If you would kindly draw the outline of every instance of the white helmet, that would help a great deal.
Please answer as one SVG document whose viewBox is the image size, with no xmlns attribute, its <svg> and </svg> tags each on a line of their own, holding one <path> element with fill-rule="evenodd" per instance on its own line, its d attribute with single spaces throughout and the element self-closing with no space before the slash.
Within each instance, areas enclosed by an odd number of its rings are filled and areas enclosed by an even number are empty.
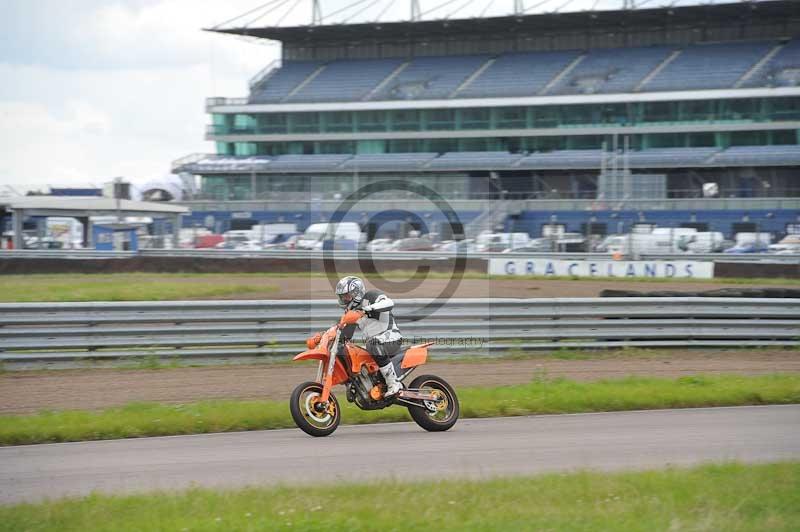
<svg viewBox="0 0 800 532">
<path fill-rule="evenodd" d="M 337 284 L 335 292 L 337 296 L 338 302 L 341 307 L 350 309 L 355 308 L 361 303 L 365 293 L 365 285 L 361 278 L 353 276 L 348 276 L 341 279 Z"/>
</svg>

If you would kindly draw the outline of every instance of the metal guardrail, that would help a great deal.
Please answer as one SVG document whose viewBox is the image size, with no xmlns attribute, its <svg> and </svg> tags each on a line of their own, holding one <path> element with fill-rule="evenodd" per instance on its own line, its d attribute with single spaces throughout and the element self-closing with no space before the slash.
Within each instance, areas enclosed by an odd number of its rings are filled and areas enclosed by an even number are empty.
<svg viewBox="0 0 800 532">
<path fill-rule="evenodd" d="M 567 348 L 602 348 L 628 346 L 723 347 L 800 345 L 800 299 L 720 298 L 568 298 L 560 299 L 452 299 L 430 315 L 424 309 L 432 300 L 414 299 L 398 300 L 395 315 L 409 344 L 432 340 L 437 342 L 432 352 L 437 358 L 470 355 L 495 356 L 503 352 Z M 117 303 L 25 303 L 0 304 L 0 360 L 7 369 L 71 366 L 102 361 L 128 361 L 151 357 L 212 362 L 222 360 L 250 361 L 266 357 L 282 359 L 304 350 L 304 338 L 331 325 L 341 313 L 329 300 L 303 301 L 232 301 Z"/>
<path fill-rule="evenodd" d="M 136 256 L 151 257 L 229 258 L 272 258 L 305 260 L 322 258 L 328 254 L 317 250 L 236 250 L 214 249 L 143 249 L 137 252 L 123 251 L 82 250 L 0 250 L 0 259 L 10 258 L 103 259 L 131 258 Z M 683 260 L 729 262 L 800 263 L 800 254 L 774 254 L 764 253 L 742 254 L 708 253 L 684 253 L 680 254 L 648 254 L 639 256 L 639 260 Z M 331 253 L 334 259 L 415 260 L 445 260 L 455 258 L 457 254 L 437 251 L 387 251 L 377 252 L 337 250 Z M 568 260 L 607 260 L 611 258 L 609 253 L 549 252 L 505 253 L 489 252 L 470 252 L 463 255 L 469 259 L 506 259 L 545 258 Z"/>
</svg>

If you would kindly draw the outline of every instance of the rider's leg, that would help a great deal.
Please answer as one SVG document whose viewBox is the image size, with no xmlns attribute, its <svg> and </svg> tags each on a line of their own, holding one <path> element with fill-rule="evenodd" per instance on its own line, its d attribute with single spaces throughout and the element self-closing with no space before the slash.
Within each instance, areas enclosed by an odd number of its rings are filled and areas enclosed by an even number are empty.
<svg viewBox="0 0 800 532">
<path fill-rule="evenodd" d="M 387 386 L 386 397 L 394 395 L 402 389 L 402 384 L 398 379 L 394 366 L 391 361 L 391 357 L 400 350 L 400 342 L 392 342 L 382 343 L 375 340 L 367 342 L 367 349 L 373 357 L 378 365 L 383 376 Z"/>
</svg>

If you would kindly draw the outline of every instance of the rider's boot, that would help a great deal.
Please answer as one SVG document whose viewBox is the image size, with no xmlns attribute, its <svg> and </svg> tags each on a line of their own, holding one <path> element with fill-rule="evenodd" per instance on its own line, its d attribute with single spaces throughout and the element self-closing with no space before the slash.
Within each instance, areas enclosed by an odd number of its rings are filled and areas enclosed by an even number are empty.
<svg viewBox="0 0 800 532">
<path fill-rule="evenodd" d="M 385 380 L 387 386 L 387 390 L 383 397 L 393 396 L 398 393 L 402 388 L 402 383 L 399 381 L 393 364 L 391 362 L 386 365 L 379 368 Z"/>
</svg>

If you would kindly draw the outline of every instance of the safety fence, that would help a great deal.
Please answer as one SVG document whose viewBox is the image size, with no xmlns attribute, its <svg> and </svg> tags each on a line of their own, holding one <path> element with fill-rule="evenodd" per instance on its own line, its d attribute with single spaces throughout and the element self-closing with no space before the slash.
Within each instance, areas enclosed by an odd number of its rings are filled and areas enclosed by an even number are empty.
<svg viewBox="0 0 800 532">
<path fill-rule="evenodd" d="M 123 259 L 137 257 L 173 257 L 233 259 L 250 258 L 267 258 L 304 260 L 329 258 L 346 260 L 353 259 L 369 259 L 385 261 L 398 260 L 450 260 L 461 257 L 471 259 L 512 259 L 541 258 L 567 260 L 607 260 L 613 257 L 609 253 L 557 252 L 535 252 L 513 253 L 482 252 L 402 251 L 378 251 L 374 252 L 346 250 L 325 251 L 315 250 L 243 250 L 207 249 L 144 249 L 137 251 L 102 251 L 83 249 L 63 250 L 0 250 L 0 259 Z M 679 253 L 675 254 L 640 254 L 636 258 L 640 260 L 659 260 L 670 261 L 679 260 L 736 262 L 800 263 L 800 253 L 783 254 L 771 253 Z"/>
<path fill-rule="evenodd" d="M 409 345 L 434 340 L 433 357 L 496 356 L 519 351 L 624 347 L 711 347 L 800 346 L 800 299 L 679 297 L 501 299 L 397 300 L 394 314 Z M 223 361 L 283 360 L 303 350 L 305 338 L 334 324 L 341 312 L 330 300 L 292 301 L 252 301 L 37 303 L 0 304 L 0 360 L 5 368 L 56 367 L 148 359 L 214 362 Z"/>
</svg>

